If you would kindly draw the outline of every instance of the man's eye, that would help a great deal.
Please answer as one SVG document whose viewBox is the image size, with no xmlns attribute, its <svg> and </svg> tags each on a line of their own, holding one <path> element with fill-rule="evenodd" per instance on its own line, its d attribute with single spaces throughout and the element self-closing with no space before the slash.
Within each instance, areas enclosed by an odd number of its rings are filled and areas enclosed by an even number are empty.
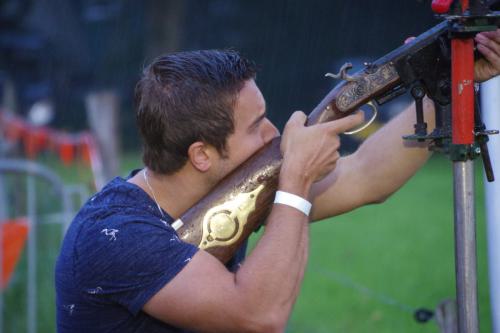
<svg viewBox="0 0 500 333">
<path fill-rule="evenodd" d="M 252 133 L 256 132 L 260 126 L 260 123 L 262 122 L 259 122 L 255 124 L 250 127 L 249 132 Z"/>
</svg>

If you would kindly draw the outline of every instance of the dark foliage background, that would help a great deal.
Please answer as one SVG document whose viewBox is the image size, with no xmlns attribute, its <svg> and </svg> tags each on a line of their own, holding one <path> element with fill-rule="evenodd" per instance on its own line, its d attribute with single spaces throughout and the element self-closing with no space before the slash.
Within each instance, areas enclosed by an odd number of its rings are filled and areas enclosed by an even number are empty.
<svg viewBox="0 0 500 333">
<path fill-rule="evenodd" d="M 52 126 L 79 131 L 87 126 L 83 98 L 91 90 L 116 89 L 121 97 L 121 130 L 125 148 L 138 148 L 138 144 L 134 121 L 132 97 L 133 88 L 143 66 L 160 53 L 181 50 L 220 48 L 235 48 L 256 62 L 260 68 L 258 82 L 266 98 L 271 119 L 281 128 L 291 111 L 299 109 L 308 112 L 334 84 L 322 76 L 327 72 L 335 72 L 345 60 L 365 61 L 379 57 L 400 45 L 406 37 L 419 34 L 438 22 L 433 16 L 429 1 L 408 0 L 346 1 L 261 0 L 247 1 L 212 0 L 161 1 L 105 0 L 3 0 L 0 4 L 0 76 L 14 80 L 20 113 L 25 113 L 34 101 L 48 97 L 54 101 L 56 113 Z"/>
</svg>

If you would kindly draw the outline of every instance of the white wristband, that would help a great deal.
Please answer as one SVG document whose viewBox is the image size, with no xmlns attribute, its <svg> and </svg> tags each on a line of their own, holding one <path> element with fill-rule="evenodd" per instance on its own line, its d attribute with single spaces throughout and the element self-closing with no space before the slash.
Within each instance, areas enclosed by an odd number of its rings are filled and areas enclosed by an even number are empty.
<svg viewBox="0 0 500 333">
<path fill-rule="evenodd" d="M 282 191 L 277 191 L 274 202 L 275 203 L 283 204 L 294 208 L 302 212 L 308 217 L 312 206 L 312 204 L 308 201 L 301 197 L 294 194 Z"/>
</svg>

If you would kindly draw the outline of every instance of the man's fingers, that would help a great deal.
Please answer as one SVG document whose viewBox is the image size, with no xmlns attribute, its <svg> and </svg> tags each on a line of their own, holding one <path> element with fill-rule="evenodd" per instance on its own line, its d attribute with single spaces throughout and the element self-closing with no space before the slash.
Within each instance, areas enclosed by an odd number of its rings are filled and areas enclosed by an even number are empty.
<svg viewBox="0 0 500 333">
<path fill-rule="evenodd" d="M 498 50 L 493 49 L 487 45 L 481 44 L 477 44 L 477 48 L 480 53 L 484 55 L 484 56 L 488 61 L 496 66 L 498 66 L 498 65 L 500 61 L 500 50 L 496 51 Z"/>
<path fill-rule="evenodd" d="M 303 126 L 305 123 L 307 119 L 307 116 L 301 111 L 295 111 L 291 116 L 288 122 L 288 124 L 292 124 L 295 126 Z"/>
<path fill-rule="evenodd" d="M 485 57 L 475 62 L 475 78 L 478 82 L 482 82 L 500 74 L 500 29 L 494 30 L 496 31 L 483 32 L 476 35 L 474 39 L 476 43 L 476 47 L 480 54 Z"/>
<path fill-rule="evenodd" d="M 498 73 L 500 68 L 500 53 L 483 44 L 478 44 L 477 47 L 478 50 L 493 67 L 491 67 L 492 71 L 494 66 L 496 73 Z"/>
<path fill-rule="evenodd" d="M 496 41 L 496 40 L 487 36 L 478 34 L 475 39 L 476 40 L 478 49 L 481 51 L 480 47 L 482 46 L 486 47 L 497 54 L 500 58 L 500 41 Z"/>
<path fill-rule="evenodd" d="M 500 29 L 498 29 L 494 31 L 490 31 L 482 32 L 476 35 L 476 37 L 483 36 L 487 37 L 496 41 L 499 43 L 500 43 Z"/>
<path fill-rule="evenodd" d="M 357 111 L 357 112 L 348 116 L 332 121 L 320 124 L 315 125 L 313 126 L 324 127 L 333 132 L 337 134 L 342 133 L 353 128 L 358 126 L 362 124 L 364 120 L 364 113 L 361 111 Z M 301 111 L 295 111 L 291 116 L 286 126 L 300 127 L 304 126 L 307 119 L 307 116 Z"/>
<path fill-rule="evenodd" d="M 323 124 L 329 127 L 336 133 L 342 133 L 360 125 L 364 122 L 364 113 L 360 111 L 358 111 L 358 112 L 340 119 L 330 122 Z"/>
</svg>

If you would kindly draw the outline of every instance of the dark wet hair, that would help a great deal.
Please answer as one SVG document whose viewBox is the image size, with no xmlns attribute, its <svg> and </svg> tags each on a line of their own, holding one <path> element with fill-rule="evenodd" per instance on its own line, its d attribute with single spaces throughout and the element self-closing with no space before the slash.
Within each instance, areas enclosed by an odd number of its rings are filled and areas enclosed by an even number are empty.
<svg viewBox="0 0 500 333">
<path fill-rule="evenodd" d="M 201 141 L 213 146 L 222 154 L 225 150 L 227 137 L 234 132 L 233 110 L 239 93 L 247 80 L 254 79 L 256 74 L 255 65 L 234 50 L 204 50 L 169 54 L 155 59 L 144 71 L 135 91 L 136 113 L 138 127 L 143 140 L 143 163 L 156 173 L 171 174 L 184 166 L 188 158 L 188 148 L 194 142 Z"/>
</svg>

